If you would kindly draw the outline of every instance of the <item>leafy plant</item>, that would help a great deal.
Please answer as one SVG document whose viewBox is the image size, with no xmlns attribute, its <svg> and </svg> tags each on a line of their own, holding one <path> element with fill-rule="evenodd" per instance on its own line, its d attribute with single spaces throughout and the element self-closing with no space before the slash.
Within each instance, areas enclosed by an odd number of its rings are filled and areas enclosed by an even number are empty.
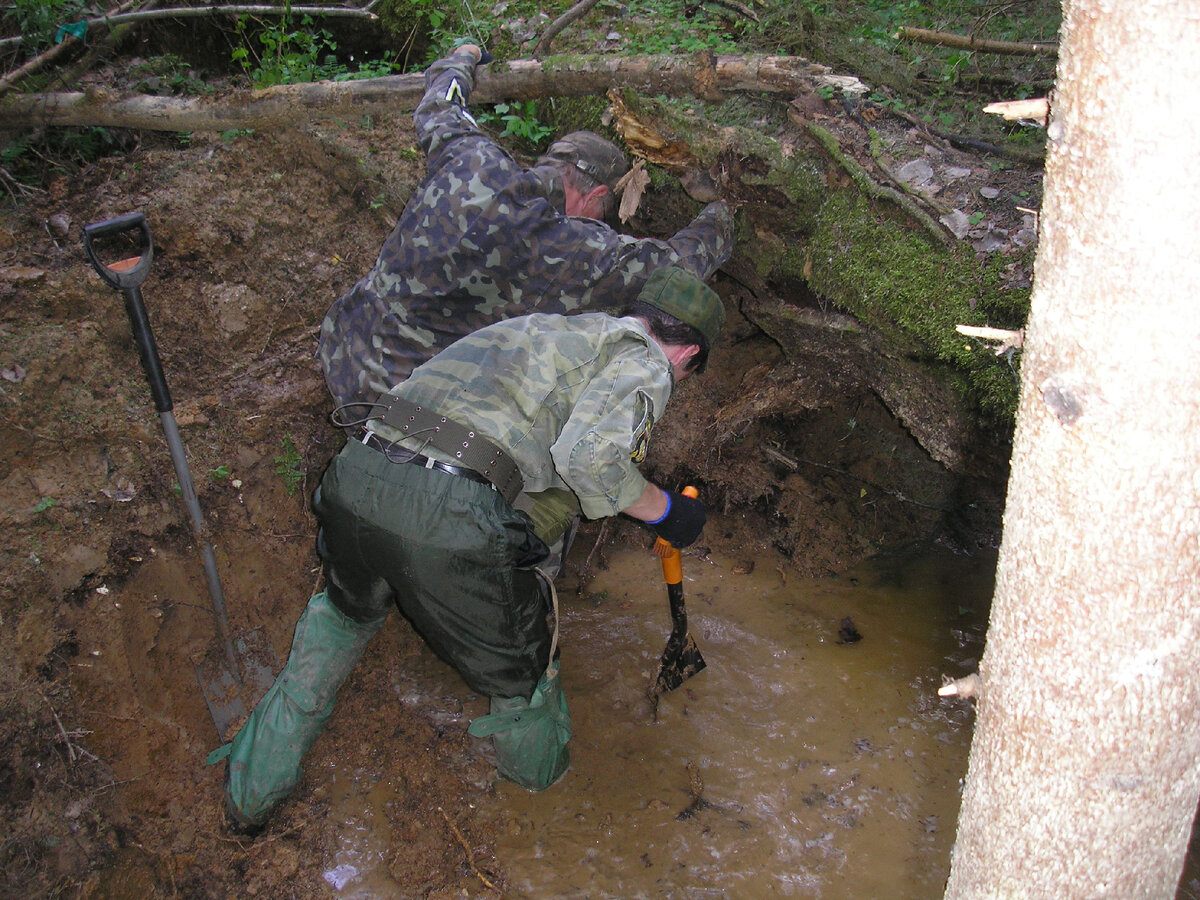
<svg viewBox="0 0 1200 900">
<path fill-rule="evenodd" d="M 302 460 L 290 433 L 285 433 L 281 446 L 281 453 L 274 457 L 275 466 L 275 473 L 283 477 L 285 488 L 289 496 L 296 494 L 304 482 L 305 474 Z"/>
<path fill-rule="evenodd" d="M 514 136 L 525 140 L 535 146 L 539 146 L 554 132 L 553 128 L 544 124 L 536 118 L 536 104 L 532 101 L 513 101 L 499 103 L 494 106 L 494 113 L 482 113 L 479 120 L 485 124 L 499 120 L 505 125 L 500 137 Z"/>
<path fill-rule="evenodd" d="M 737 35 L 730 32 L 745 32 L 754 25 L 740 19 L 730 25 L 719 16 L 711 13 L 703 6 L 680 0 L 634 0 L 628 4 L 628 25 L 623 34 L 622 52 L 648 54 L 691 53 L 707 50 L 722 53 L 738 52 Z"/>
<path fill-rule="evenodd" d="M 299 28 L 293 27 L 293 19 L 289 11 L 277 22 L 267 24 L 249 15 L 240 16 L 237 21 L 237 29 L 244 42 L 232 52 L 232 59 L 241 66 L 256 87 L 263 88 L 281 84 L 309 82 L 332 77 L 344 70 L 332 54 L 337 47 L 330 32 L 324 29 L 313 32 L 313 19 L 307 14 L 301 16 Z M 258 26 L 258 31 L 251 36 L 251 24 Z"/>
<path fill-rule="evenodd" d="M 220 133 L 222 141 L 227 144 L 231 144 L 239 137 L 250 135 L 254 133 L 254 129 L 229 129 Z"/>
<path fill-rule="evenodd" d="M 215 481 L 229 477 L 232 471 L 229 465 L 221 465 L 210 471 L 210 475 Z"/>
</svg>

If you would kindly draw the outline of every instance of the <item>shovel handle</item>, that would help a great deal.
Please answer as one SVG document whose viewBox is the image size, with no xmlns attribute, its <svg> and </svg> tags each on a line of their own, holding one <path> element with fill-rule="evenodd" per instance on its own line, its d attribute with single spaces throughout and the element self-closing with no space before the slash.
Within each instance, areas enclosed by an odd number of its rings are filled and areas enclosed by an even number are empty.
<svg viewBox="0 0 1200 900">
<path fill-rule="evenodd" d="M 153 259 L 153 246 L 148 225 L 140 212 L 125 215 L 84 227 L 85 250 L 96 271 L 108 285 L 122 292 L 126 311 L 143 369 L 147 377 L 156 409 L 160 414 L 171 412 L 173 405 L 140 289 Z M 138 246 L 142 248 L 141 255 L 107 263 L 101 261 L 96 246 L 98 240 L 124 234 L 135 230 L 139 232 Z"/>
<path fill-rule="evenodd" d="M 148 226 L 142 214 L 135 212 L 86 226 L 83 230 L 85 252 L 93 266 L 104 281 L 116 290 L 125 290 L 137 287 L 146 279 L 153 257 L 153 244 Z M 136 230 L 140 233 L 137 246 L 141 248 L 140 255 L 113 262 L 103 262 L 99 257 L 96 245 L 101 239 L 125 234 Z"/>
<path fill-rule="evenodd" d="M 656 540 L 653 550 L 655 554 L 661 558 L 664 581 L 669 585 L 682 584 L 682 568 L 681 555 L 679 549 L 661 537 Z M 683 496 L 695 499 L 699 496 L 698 490 L 693 486 L 687 486 L 681 492 Z"/>
</svg>

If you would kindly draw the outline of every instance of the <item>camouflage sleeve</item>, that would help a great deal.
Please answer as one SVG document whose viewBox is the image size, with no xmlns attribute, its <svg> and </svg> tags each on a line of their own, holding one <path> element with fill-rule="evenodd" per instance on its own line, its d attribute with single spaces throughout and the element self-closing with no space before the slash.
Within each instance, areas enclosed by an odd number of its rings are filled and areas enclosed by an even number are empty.
<svg viewBox="0 0 1200 900">
<path fill-rule="evenodd" d="M 464 108 L 474 87 L 475 59 L 467 53 L 453 53 L 432 64 L 425 73 L 426 90 L 414 113 L 413 119 L 418 140 L 427 158 L 430 168 L 436 168 L 440 157 L 450 143 L 463 136 L 483 136 L 474 118 Z"/>
<path fill-rule="evenodd" d="M 606 249 L 590 258 L 594 262 L 603 258 L 603 273 L 592 282 L 592 292 L 583 305 L 598 308 L 619 308 L 634 300 L 649 274 L 661 266 L 678 266 L 704 280 L 709 278 L 731 257 L 734 241 L 734 219 L 728 205 L 720 200 L 707 205 L 692 222 L 669 239 L 639 238 L 619 234 L 602 226 L 596 229 L 597 244 L 606 235 L 610 236 Z"/>
<path fill-rule="evenodd" d="M 578 497 L 583 515 L 593 519 L 614 515 L 637 501 L 645 489 L 646 481 L 636 467 L 643 460 L 654 422 L 661 415 L 671 391 L 668 361 L 645 357 L 644 348 L 641 357 L 630 355 L 615 359 L 592 379 L 587 390 L 581 395 L 551 451 L 557 473 Z"/>
<path fill-rule="evenodd" d="M 734 243 L 734 218 L 729 206 L 723 201 L 715 201 L 707 205 L 688 226 L 678 232 L 667 242 L 679 259 L 675 264 L 691 272 L 703 280 L 710 278 L 731 256 Z"/>
</svg>

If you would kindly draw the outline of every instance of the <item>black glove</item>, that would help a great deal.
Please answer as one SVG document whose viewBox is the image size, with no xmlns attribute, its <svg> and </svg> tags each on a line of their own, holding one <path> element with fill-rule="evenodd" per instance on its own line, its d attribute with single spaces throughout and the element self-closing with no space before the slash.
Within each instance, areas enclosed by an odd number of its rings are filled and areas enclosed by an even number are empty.
<svg viewBox="0 0 1200 900">
<path fill-rule="evenodd" d="M 659 536 L 677 548 L 689 547 L 700 535 L 706 522 L 706 508 L 701 501 L 672 491 L 665 491 L 668 498 L 668 507 L 666 513 L 657 521 L 647 523 Z"/>
</svg>

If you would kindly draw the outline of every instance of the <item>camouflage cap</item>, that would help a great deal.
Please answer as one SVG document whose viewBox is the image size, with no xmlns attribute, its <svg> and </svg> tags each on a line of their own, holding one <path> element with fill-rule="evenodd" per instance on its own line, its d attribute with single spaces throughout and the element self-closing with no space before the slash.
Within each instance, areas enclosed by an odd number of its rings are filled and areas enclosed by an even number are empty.
<svg viewBox="0 0 1200 900">
<path fill-rule="evenodd" d="M 617 183 L 628 170 L 628 162 L 619 148 L 609 141 L 590 131 L 577 131 L 566 135 L 551 144 L 542 159 L 566 162 L 575 166 L 600 184 L 605 185 L 615 194 Z"/>
<path fill-rule="evenodd" d="M 698 278 L 682 269 L 674 267 L 665 267 L 656 270 L 645 283 L 637 299 L 652 306 L 697 329 L 707 341 L 710 348 L 714 345 L 725 319 L 724 305 L 718 294 Z"/>
</svg>

